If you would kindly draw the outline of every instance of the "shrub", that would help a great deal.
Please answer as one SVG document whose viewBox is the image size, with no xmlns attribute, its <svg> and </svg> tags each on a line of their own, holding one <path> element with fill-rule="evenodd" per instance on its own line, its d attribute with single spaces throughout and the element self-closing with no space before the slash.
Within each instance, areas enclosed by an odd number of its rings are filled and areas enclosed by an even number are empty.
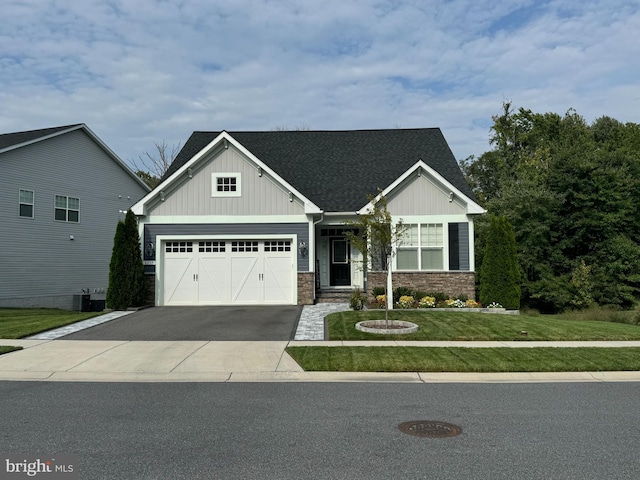
<svg viewBox="0 0 640 480">
<path fill-rule="evenodd" d="M 124 310 L 132 306 L 141 306 L 144 296 L 144 267 L 142 261 L 141 250 L 136 218 L 132 211 L 128 210 L 124 221 L 119 221 L 116 230 L 110 265 L 108 286 L 106 298 L 107 306 L 115 310 Z"/>
<path fill-rule="evenodd" d="M 412 296 L 413 292 L 410 288 L 400 286 L 402 287 L 397 287 L 393 292 L 393 300 L 394 304 L 397 303 L 402 296 Z"/>
<path fill-rule="evenodd" d="M 383 295 L 377 295 L 374 302 L 371 305 L 372 308 L 377 308 L 381 309 L 386 308 L 386 295 L 382 294 Z"/>
<path fill-rule="evenodd" d="M 359 288 L 355 288 L 350 294 L 350 298 L 349 305 L 352 310 L 361 310 L 364 308 L 366 301 L 366 297 Z"/>
<path fill-rule="evenodd" d="M 419 304 L 418 303 L 419 308 L 434 308 L 436 305 L 436 301 L 435 297 L 425 295 L 420 299 Z"/>
<path fill-rule="evenodd" d="M 413 296 L 409 296 L 405 295 L 401 296 L 396 304 L 397 307 L 401 309 L 406 309 L 413 308 L 415 301 Z"/>
<path fill-rule="evenodd" d="M 376 298 L 381 295 L 385 295 L 386 291 L 385 287 L 374 287 L 372 290 L 372 295 Z"/>
<path fill-rule="evenodd" d="M 432 292 L 434 293 L 429 293 L 426 295 L 435 298 L 436 305 L 437 304 L 443 302 L 449 298 L 448 295 L 447 295 L 442 292 Z"/>
<path fill-rule="evenodd" d="M 412 292 L 412 296 L 416 299 L 421 299 L 429 295 L 427 294 L 429 293 L 419 290 L 413 290 Z"/>
<path fill-rule="evenodd" d="M 506 217 L 492 216 L 490 223 L 485 250 L 480 273 L 480 303 L 487 304 L 493 301 L 498 301 L 508 309 L 519 309 L 521 292 L 520 285 L 520 272 L 513 229 Z"/>
</svg>

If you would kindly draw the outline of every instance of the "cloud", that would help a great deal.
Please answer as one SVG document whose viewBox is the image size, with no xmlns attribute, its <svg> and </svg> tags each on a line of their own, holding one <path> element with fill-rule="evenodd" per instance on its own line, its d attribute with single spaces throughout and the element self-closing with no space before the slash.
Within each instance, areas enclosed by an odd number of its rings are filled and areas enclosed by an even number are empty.
<svg viewBox="0 0 640 480">
<path fill-rule="evenodd" d="M 498 113 L 505 98 L 534 111 L 563 113 L 572 106 L 589 121 L 603 115 L 636 123 L 640 94 L 638 90 L 640 44 L 634 39 L 640 29 L 640 11 L 636 1 L 610 0 L 488 1 L 459 0 L 401 1 L 360 0 L 348 2 L 333 0 L 301 2 L 283 0 L 226 2 L 202 0 L 69 0 L 4 0 L 0 48 L 0 131 L 5 132 L 84 122 L 126 161 L 153 149 L 153 141 L 184 142 L 192 130 L 241 130 L 304 126 L 316 129 L 340 129 L 440 127 L 458 159 L 487 151 L 491 115 Z"/>
</svg>

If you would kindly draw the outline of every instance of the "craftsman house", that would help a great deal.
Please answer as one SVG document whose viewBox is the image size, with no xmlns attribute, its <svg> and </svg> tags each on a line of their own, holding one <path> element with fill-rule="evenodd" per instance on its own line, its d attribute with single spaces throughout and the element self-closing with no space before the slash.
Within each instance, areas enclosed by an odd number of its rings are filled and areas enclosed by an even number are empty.
<svg viewBox="0 0 640 480">
<path fill-rule="evenodd" d="M 0 135 L 0 290 L 0 307 L 50 307 L 82 310 L 82 301 L 101 301 L 103 307 L 108 280 L 109 266 L 117 222 L 131 205 L 149 192 L 149 188 L 83 123 Z"/>
<path fill-rule="evenodd" d="M 318 295 L 337 290 L 367 289 L 385 283 L 380 273 L 363 268 L 362 256 L 345 238 L 346 220 L 352 220 L 367 209 L 368 196 L 382 190 L 394 220 L 401 219 L 408 227 L 406 237 L 398 248 L 392 264 L 395 285 L 474 297 L 473 218 L 485 211 L 477 204 L 439 128 L 345 131 L 193 132 L 157 188 L 132 207 L 139 220 L 146 269 L 156 305 L 312 304 Z"/>
</svg>

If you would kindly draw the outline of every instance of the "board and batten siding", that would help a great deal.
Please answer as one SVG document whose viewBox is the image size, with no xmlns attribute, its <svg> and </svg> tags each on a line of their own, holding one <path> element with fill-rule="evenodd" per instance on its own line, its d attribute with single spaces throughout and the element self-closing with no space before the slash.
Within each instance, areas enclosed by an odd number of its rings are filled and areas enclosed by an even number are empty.
<svg viewBox="0 0 640 480">
<path fill-rule="evenodd" d="M 146 190 L 82 130 L 76 130 L 59 136 L 0 154 L 0 306 L 48 306 L 62 308 L 73 308 L 73 295 L 81 294 L 83 289 L 107 291 L 109 266 L 117 222 L 124 218 L 123 212 L 146 194 Z M 55 195 L 80 198 L 79 223 L 55 221 L 54 216 Z M 34 219 L 19 218 L 19 189 L 33 190 L 35 195 Z"/>
<path fill-rule="evenodd" d="M 304 205 L 298 198 L 290 200 L 289 193 L 264 171 L 260 176 L 257 166 L 232 146 L 211 154 L 192 167 L 192 179 L 185 173 L 171 190 L 165 193 L 165 200 L 156 203 L 150 207 L 149 214 L 161 216 L 174 215 L 291 215 L 304 214 Z M 212 197 L 212 173 L 241 173 L 241 197 Z"/>
<path fill-rule="evenodd" d="M 459 199 L 455 197 L 450 202 L 450 194 L 424 171 L 420 176 L 414 174 L 406 181 L 404 185 L 399 186 L 398 193 L 388 198 L 388 209 L 394 216 L 409 215 L 455 215 L 466 214 L 466 205 Z"/>
<path fill-rule="evenodd" d="M 265 235 L 296 235 L 298 243 L 303 241 L 309 246 L 309 225 L 305 223 L 254 223 L 250 224 L 144 224 L 144 244 L 146 245 L 150 242 L 156 245 L 156 236 L 169 236 L 210 235 L 230 240 L 234 240 L 234 235 L 251 236 L 259 240 Z M 297 261 L 297 272 L 309 272 L 308 252 L 306 257 L 301 256 L 297 245 L 294 245 Z M 154 273 L 156 268 L 152 265 L 147 265 L 145 269 L 146 273 Z M 145 260 L 153 260 L 158 258 L 158 251 L 154 258 L 149 257 L 145 251 Z"/>
</svg>

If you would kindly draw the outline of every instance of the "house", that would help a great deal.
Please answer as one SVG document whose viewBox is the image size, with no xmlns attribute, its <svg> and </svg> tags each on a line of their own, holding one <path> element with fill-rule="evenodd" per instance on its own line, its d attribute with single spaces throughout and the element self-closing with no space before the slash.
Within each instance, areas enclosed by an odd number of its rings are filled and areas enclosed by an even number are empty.
<svg viewBox="0 0 640 480">
<path fill-rule="evenodd" d="M 83 292 L 85 302 L 104 300 L 108 281 L 110 260 L 117 223 L 129 207 L 149 192 L 148 188 L 84 123 L 43 129 L 4 134 L 0 135 L 0 286 L 0 307 L 50 307 L 80 310 Z"/>
<path fill-rule="evenodd" d="M 312 304 L 320 292 L 372 287 L 386 283 L 381 272 L 364 272 L 361 253 L 352 247 L 343 233 L 350 227 L 344 224 L 366 210 L 368 196 L 382 189 L 394 221 L 401 218 L 410 233 L 393 260 L 394 284 L 474 297 L 473 217 L 485 211 L 477 204 L 439 128 L 339 131 L 193 132 L 158 186 L 131 208 L 139 218 L 140 234 L 144 241 L 144 261 L 156 305 Z"/>
</svg>

